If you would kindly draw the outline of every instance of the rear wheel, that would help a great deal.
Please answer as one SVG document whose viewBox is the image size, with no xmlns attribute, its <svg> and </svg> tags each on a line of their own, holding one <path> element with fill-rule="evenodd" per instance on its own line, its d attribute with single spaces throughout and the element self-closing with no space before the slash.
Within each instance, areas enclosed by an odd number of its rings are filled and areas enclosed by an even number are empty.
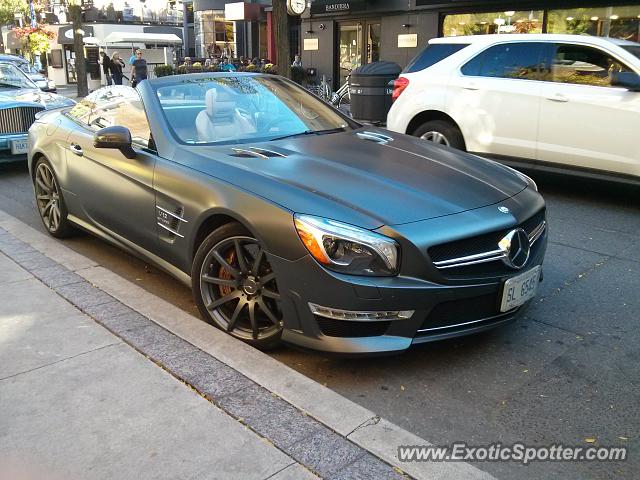
<svg viewBox="0 0 640 480">
<path fill-rule="evenodd" d="M 35 168 L 34 183 L 37 207 L 42 221 L 49 234 L 58 238 L 63 238 L 73 234 L 73 228 L 67 218 L 67 212 L 66 208 L 59 184 L 51 166 L 45 158 L 41 157 L 36 161 Z"/>
<path fill-rule="evenodd" d="M 413 133 L 413 135 L 422 139 L 438 144 L 447 146 L 461 150 L 465 150 L 465 143 L 461 132 L 457 126 L 450 122 L 443 120 L 432 120 L 420 125 Z"/>
<path fill-rule="evenodd" d="M 218 228 L 207 237 L 199 247 L 195 257 L 192 269 L 192 287 L 196 303 L 203 319 L 235 337 L 258 348 L 265 349 L 276 347 L 280 341 L 283 325 L 279 294 L 276 279 L 260 242 L 238 223 L 231 223 Z"/>
</svg>

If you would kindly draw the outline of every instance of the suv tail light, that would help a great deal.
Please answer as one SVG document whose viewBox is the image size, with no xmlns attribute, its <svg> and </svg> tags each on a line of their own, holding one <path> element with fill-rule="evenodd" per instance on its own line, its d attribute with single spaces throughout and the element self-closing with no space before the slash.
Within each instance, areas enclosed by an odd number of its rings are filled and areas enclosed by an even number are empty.
<svg viewBox="0 0 640 480">
<path fill-rule="evenodd" d="M 400 95 L 407 87 L 409 84 L 409 80 L 404 77 L 400 77 L 395 80 L 394 81 L 394 89 L 392 95 L 392 101 L 395 101 Z"/>
</svg>

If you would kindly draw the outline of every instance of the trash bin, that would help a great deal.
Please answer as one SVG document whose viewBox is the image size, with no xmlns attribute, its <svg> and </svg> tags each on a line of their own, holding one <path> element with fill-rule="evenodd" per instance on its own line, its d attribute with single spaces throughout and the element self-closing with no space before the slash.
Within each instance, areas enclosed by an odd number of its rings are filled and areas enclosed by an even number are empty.
<svg viewBox="0 0 640 480">
<path fill-rule="evenodd" d="M 355 119 L 375 123 L 384 123 L 392 102 L 391 94 L 394 88 L 388 84 L 399 76 L 402 70 L 400 66 L 393 62 L 381 61 L 364 65 L 353 70 L 351 74 L 349 86 L 351 109 L 351 116 Z"/>
</svg>

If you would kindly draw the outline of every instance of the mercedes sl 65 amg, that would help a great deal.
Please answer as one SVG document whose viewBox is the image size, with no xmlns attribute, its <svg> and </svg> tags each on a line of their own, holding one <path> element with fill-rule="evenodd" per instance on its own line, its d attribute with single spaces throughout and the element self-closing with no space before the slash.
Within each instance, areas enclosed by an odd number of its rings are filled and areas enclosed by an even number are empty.
<svg viewBox="0 0 640 480">
<path fill-rule="evenodd" d="M 41 114 L 29 131 L 29 162 L 39 213 L 49 234 L 62 238 L 79 227 L 153 263 L 191 286 L 200 313 L 207 322 L 258 348 L 270 348 L 282 341 L 308 348 L 350 354 L 402 351 L 415 344 L 483 331 L 513 321 L 537 292 L 547 238 L 545 203 L 532 179 L 497 163 L 413 137 L 357 123 L 287 79 L 270 75 L 235 73 L 203 73 L 144 80 L 136 89 L 115 85 L 98 90 L 70 109 Z"/>
</svg>

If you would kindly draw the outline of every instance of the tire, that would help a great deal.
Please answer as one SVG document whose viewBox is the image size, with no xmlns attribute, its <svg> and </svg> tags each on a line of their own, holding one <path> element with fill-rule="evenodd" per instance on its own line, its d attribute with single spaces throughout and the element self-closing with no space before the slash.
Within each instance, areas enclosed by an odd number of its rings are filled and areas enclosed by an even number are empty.
<svg viewBox="0 0 640 480">
<path fill-rule="evenodd" d="M 466 150 L 463 136 L 459 128 L 452 123 L 444 120 L 432 120 L 420 125 L 411 135 L 439 144 L 462 150 Z"/>
<path fill-rule="evenodd" d="M 279 346 L 283 328 L 282 313 L 276 279 L 261 244 L 240 223 L 230 223 L 220 227 L 207 236 L 197 250 L 192 267 L 192 290 L 199 312 L 204 320 L 240 340 L 262 350 L 270 349 Z"/>
<path fill-rule="evenodd" d="M 59 183 L 51 165 L 45 157 L 40 157 L 37 161 L 34 167 L 34 188 L 36 199 L 36 204 L 42 222 L 48 233 L 54 237 L 59 238 L 65 238 L 70 236 L 76 231 L 67 218 L 67 210 Z"/>
</svg>

